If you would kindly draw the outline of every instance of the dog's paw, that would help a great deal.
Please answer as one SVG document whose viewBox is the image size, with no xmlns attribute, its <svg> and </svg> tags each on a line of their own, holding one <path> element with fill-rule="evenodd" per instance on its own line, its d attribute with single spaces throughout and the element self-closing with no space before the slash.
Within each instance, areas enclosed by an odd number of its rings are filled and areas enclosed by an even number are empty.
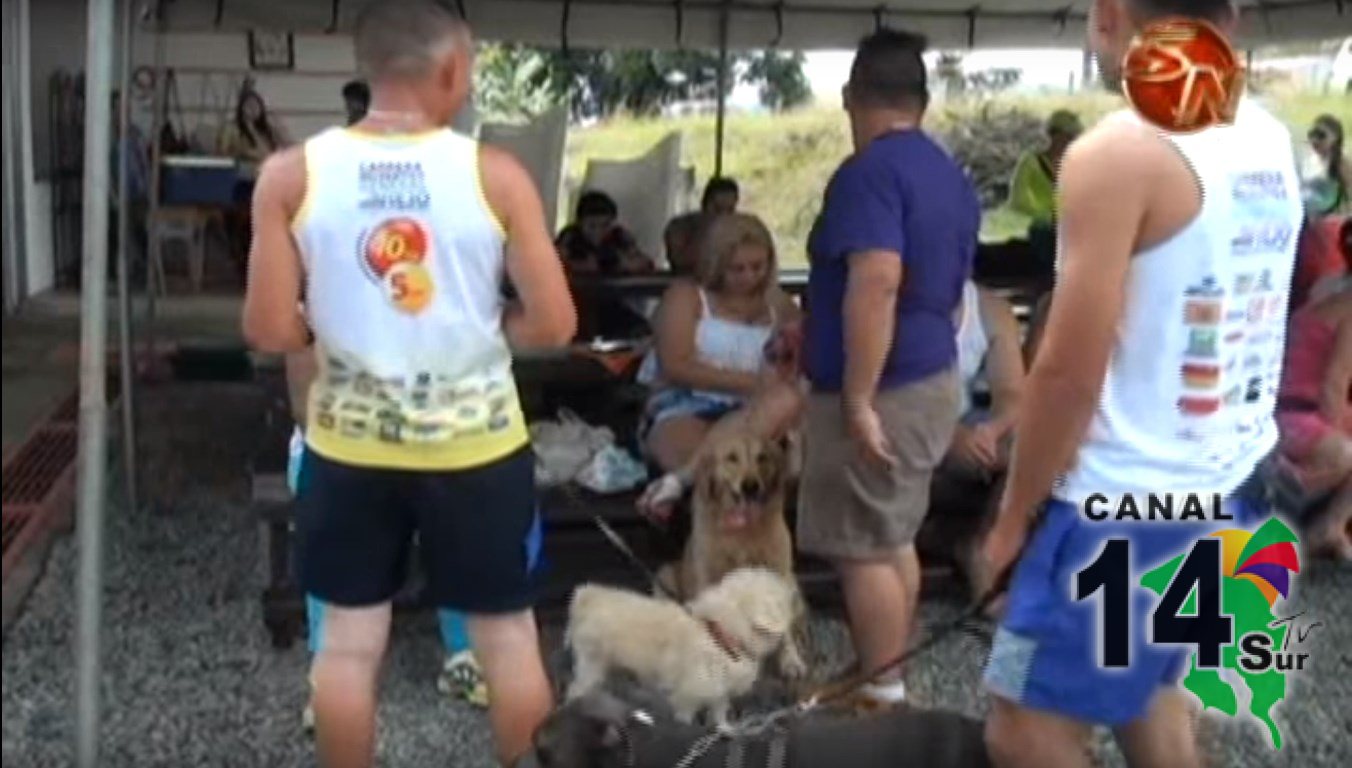
<svg viewBox="0 0 1352 768">
<path fill-rule="evenodd" d="M 789 647 L 780 655 L 778 664 L 781 675 L 788 681 L 800 681 L 807 677 L 809 669 L 796 648 Z"/>
</svg>

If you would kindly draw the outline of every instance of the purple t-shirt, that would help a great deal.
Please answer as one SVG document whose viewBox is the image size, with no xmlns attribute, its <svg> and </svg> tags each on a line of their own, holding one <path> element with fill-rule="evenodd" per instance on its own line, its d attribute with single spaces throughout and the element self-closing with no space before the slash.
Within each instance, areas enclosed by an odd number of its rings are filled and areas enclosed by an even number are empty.
<svg viewBox="0 0 1352 768">
<path fill-rule="evenodd" d="M 842 163 L 828 184 L 821 211 L 810 233 L 806 370 L 815 390 L 833 392 L 842 388 L 845 350 L 843 308 L 851 254 L 882 249 L 900 254 L 904 274 L 897 302 L 894 338 L 879 385 L 880 389 L 893 388 L 943 371 L 956 361 L 956 332 L 953 316 L 972 266 L 980 228 L 980 205 L 972 183 L 948 153 L 920 130 L 900 130 L 881 136 Z"/>
</svg>

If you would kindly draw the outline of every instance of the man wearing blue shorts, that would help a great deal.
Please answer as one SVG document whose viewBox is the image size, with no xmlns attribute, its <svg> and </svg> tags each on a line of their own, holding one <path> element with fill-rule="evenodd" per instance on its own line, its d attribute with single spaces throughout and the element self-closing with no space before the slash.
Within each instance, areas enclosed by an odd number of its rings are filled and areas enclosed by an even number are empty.
<svg viewBox="0 0 1352 768">
<path fill-rule="evenodd" d="M 445 128 L 466 103 L 473 69 L 473 38 L 463 19 L 433 0 L 386 0 L 363 7 L 353 28 L 354 56 L 372 91 L 371 110 L 356 126 L 331 129 L 269 158 L 260 172 L 254 198 L 254 230 L 243 316 L 244 337 L 260 352 L 299 353 L 313 343 L 319 371 L 309 394 L 305 422 L 305 484 L 296 509 L 298 581 L 304 592 L 324 604 L 311 672 L 318 758 L 324 768 L 366 768 L 374 763 L 380 669 L 388 642 L 393 599 L 404 583 L 413 538 L 418 539 L 428 596 L 438 607 L 463 611 L 490 692 L 489 715 L 499 762 L 509 766 L 529 750 L 531 735 L 553 706 L 532 608 L 538 575 L 540 528 L 529 434 L 512 372 L 512 348 L 564 346 L 573 335 L 577 322 L 563 271 L 546 230 L 539 194 L 522 165 L 509 155 Z M 520 300 L 502 302 L 503 279 L 510 279 Z"/>
<path fill-rule="evenodd" d="M 440 634 L 447 656 L 437 684 L 440 690 L 477 707 L 487 707 L 488 693 L 481 670 L 472 650 L 465 615 L 458 611 L 440 608 L 437 612 Z M 302 426 L 298 424 L 290 439 L 286 474 L 288 487 L 293 497 L 298 499 L 309 485 L 309 474 L 306 470 L 306 451 Z M 312 655 L 318 652 L 322 630 L 324 603 L 307 595 L 306 608 L 308 628 L 308 648 Z M 303 726 L 308 730 L 314 726 L 313 708 L 308 702 L 303 715 Z M 288 377 L 292 369 L 292 358 L 302 355 L 288 356 Z M 303 354 L 306 358 L 313 355 L 308 352 Z M 304 405 L 298 409 L 303 413 Z"/>
<path fill-rule="evenodd" d="M 1282 125 L 1249 99 L 1241 99 L 1234 123 L 1185 134 L 1162 132 L 1128 110 L 1108 117 L 1070 147 L 1061 165 L 1058 274 L 1046 330 L 1028 377 L 1006 491 L 984 553 L 990 573 L 1001 571 L 1023 546 L 985 677 L 993 698 L 986 739 L 998 767 L 1056 768 L 1089 766 L 1085 743 L 1094 724 L 1111 727 L 1132 768 L 1200 765 L 1187 698 L 1176 686 L 1192 646 L 1147 644 L 1153 598 L 1135 586 L 1129 621 L 1130 666 L 1109 670 L 1099 663 L 1098 599 L 1074 600 L 1075 576 L 1095 560 L 1110 537 L 1128 539 L 1133 578 L 1187 550 L 1197 538 L 1218 527 L 1249 526 L 1263 510 L 1252 487 L 1255 470 L 1277 441 L 1273 415 L 1285 333 L 1285 303 L 1302 209 L 1289 134 Z M 1169 15 L 1205 19 L 1228 31 L 1236 18 L 1229 0 L 1094 0 L 1089 33 L 1106 83 L 1117 85 L 1124 52 L 1143 23 Z M 1147 494 L 1222 499 L 1234 522 L 1144 522 L 1092 523 L 1085 506 L 1097 493 L 1110 500 L 1093 508 L 1113 510 L 1128 496 L 1144 510 Z"/>
</svg>

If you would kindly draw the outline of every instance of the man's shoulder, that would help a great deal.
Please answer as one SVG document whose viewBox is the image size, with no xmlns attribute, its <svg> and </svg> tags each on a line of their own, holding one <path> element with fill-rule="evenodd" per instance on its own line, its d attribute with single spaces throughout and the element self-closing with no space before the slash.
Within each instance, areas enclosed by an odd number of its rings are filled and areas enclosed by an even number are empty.
<svg viewBox="0 0 1352 768">
<path fill-rule="evenodd" d="M 281 203 L 285 206 L 298 208 L 306 193 L 307 171 L 304 144 L 298 144 L 280 150 L 268 156 L 259 169 L 257 185 L 258 191 L 267 197 Z"/>
</svg>

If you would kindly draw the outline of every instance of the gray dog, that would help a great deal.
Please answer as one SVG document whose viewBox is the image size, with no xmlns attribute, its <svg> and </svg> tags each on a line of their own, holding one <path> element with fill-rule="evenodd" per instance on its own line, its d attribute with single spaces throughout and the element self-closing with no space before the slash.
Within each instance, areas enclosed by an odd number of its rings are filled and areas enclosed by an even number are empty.
<svg viewBox="0 0 1352 768">
<path fill-rule="evenodd" d="M 981 721 L 955 713 L 902 707 L 862 717 L 816 714 L 791 721 L 783 737 L 776 740 L 767 735 L 718 742 L 688 768 L 724 768 L 732 764 L 747 768 L 980 768 L 992 766 L 985 748 Z M 671 768 L 679 763 L 709 731 L 697 726 L 679 723 L 662 698 L 627 681 L 616 680 L 557 709 L 536 733 L 533 754 L 520 761 L 516 768 Z"/>
</svg>

